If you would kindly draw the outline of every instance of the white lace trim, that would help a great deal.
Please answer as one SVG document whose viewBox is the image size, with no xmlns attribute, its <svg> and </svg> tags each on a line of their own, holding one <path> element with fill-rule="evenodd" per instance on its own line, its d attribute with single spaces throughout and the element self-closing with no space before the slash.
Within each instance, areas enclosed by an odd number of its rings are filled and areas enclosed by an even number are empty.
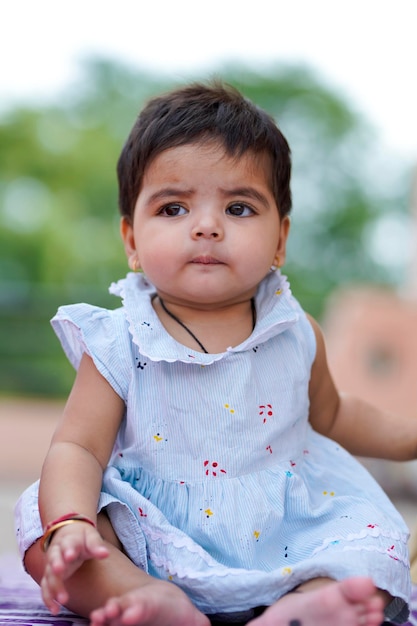
<svg viewBox="0 0 417 626">
<path fill-rule="evenodd" d="M 395 544 L 389 549 L 373 546 L 359 546 L 355 547 L 345 545 L 341 551 L 354 550 L 360 551 L 363 550 L 377 551 L 385 554 L 394 560 L 398 560 L 404 564 L 408 564 L 408 552 L 406 548 L 408 539 L 404 533 L 393 531 L 388 532 L 380 528 L 374 527 L 364 529 L 358 533 L 351 533 L 346 537 L 336 536 L 323 540 L 322 545 L 315 549 L 312 553 L 312 557 L 332 546 L 340 543 L 358 541 L 370 536 L 376 538 L 380 537 L 391 540 L 395 542 L 399 541 L 404 548 L 405 556 L 398 554 Z"/>
<path fill-rule="evenodd" d="M 110 286 L 109 293 L 121 297 L 125 315 L 133 341 L 139 348 L 142 355 L 155 362 L 161 361 L 195 363 L 201 365 L 209 365 L 226 357 L 231 353 L 249 349 L 292 326 L 299 318 L 298 304 L 292 297 L 289 283 L 286 277 L 278 271 L 267 276 L 259 287 L 256 299 L 258 320 L 255 329 L 251 336 L 238 346 L 228 348 L 225 352 L 217 354 L 207 354 L 195 351 L 177 342 L 165 331 L 152 307 L 151 297 L 156 291 L 153 285 L 142 275 L 130 273 L 124 278 Z"/>
<path fill-rule="evenodd" d="M 249 570 L 242 568 L 231 568 L 224 566 L 213 558 L 202 548 L 186 535 L 179 536 L 172 533 L 165 534 L 149 527 L 142 523 L 141 528 L 148 539 L 149 557 L 156 566 L 165 569 L 171 575 L 175 575 L 180 578 L 199 577 L 203 575 L 201 571 L 196 572 L 189 567 L 182 567 L 178 562 L 174 563 L 170 560 L 151 550 L 152 542 L 160 541 L 164 546 L 171 544 L 174 548 L 187 550 L 192 554 L 197 554 L 211 570 L 211 574 L 206 571 L 204 575 L 226 576 L 243 574 L 253 576 L 270 575 L 274 572 L 265 572 L 261 570 Z M 385 532 L 380 529 L 365 529 L 359 533 L 351 534 L 346 537 L 324 539 L 322 546 L 313 551 L 308 560 L 312 559 L 315 555 L 327 549 L 336 543 L 351 542 L 362 539 L 368 536 L 381 537 L 395 541 L 400 541 L 403 548 L 400 555 L 393 545 L 392 552 L 382 546 L 358 545 L 346 545 L 341 548 L 341 552 L 372 552 L 380 554 L 397 561 L 406 567 L 409 566 L 406 536 L 402 533 L 390 532 Z M 296 572 L 297 564 L 288 563 L 288 567 L 277 568 L 276 572 L 283 576 L 290 576 Z"/>
</svg>

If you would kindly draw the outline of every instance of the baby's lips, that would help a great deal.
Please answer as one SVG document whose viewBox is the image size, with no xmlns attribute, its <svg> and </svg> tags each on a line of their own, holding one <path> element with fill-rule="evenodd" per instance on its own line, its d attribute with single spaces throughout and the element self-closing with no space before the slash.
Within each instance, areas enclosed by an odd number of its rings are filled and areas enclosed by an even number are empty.
<svg viewBox="0 0 417 626">
<path fill-rule="evenodd" d="M 206 256 L 200 255 L 200 256 L 193 258 L 191 262 L 194 263 L 198 263 L 206 265 L 217 264 L 221 264 L 222 262 L 215 258 L 210 256 Z"/>
</svg>

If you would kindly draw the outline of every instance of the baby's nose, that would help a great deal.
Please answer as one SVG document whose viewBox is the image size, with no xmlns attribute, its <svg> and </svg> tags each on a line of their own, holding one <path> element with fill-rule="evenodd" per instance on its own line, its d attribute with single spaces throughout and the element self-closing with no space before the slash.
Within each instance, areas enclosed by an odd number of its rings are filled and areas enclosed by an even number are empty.
<svg viewBox="0 0 417 626">
<path fill-rule="evenodd" d="M 192 230 L 192 236 L 198 239 L 202 238 L 215 239 L 220 239 L 223 235 L 223 228 L 221 222 L 213 216 L 209 214 L 204 216 L 195 223 Z"/>
</svg>

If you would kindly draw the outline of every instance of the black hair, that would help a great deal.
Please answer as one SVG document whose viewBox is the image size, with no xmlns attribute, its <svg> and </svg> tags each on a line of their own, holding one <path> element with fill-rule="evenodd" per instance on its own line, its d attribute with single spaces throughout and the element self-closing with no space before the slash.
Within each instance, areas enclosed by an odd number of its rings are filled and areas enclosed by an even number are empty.
<svg viewBox="0 0 417 626">
<path fill-rule="evenodd" d="M 266 154 L 270 159 L 272 188 L 281 219 L 291 211 L 291 192 L 290 187 L 291 165 L 291 155 L 288 143 L 271 116 L 248 100 L 237 89 L 222 83 L 214 82 L 209 85 L 194 83 L 151 99 L 137 118 L 119 157 L 117 168 L 119 187 L 119 208 L 122 216 L 132 219 L 136 202 L 141 189 L 145 171 L 155 157 L 166 149 L 207 140 L 219 141 L 229 155 L 238 157 L 250 150 L 255 154 Z"/>
</svg>

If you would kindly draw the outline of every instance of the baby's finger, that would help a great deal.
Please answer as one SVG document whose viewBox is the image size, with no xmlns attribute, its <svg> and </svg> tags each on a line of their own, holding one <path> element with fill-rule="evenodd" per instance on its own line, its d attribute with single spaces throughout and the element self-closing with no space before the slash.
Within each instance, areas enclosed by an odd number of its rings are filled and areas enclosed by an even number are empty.
<svg viewBox="0 0 417 626">
<path fill-rule="evenodd" d="M 53 615 L 57 615 L 60 610 L 60 605 L 65 603 L 68 599 L 68 593 L 66 592 L 62 578 L 55 576 L 51 568 L 47 565 L 40 585 L 43 601 Z"/>
<path fill-rule="evenodd" d="M 106 558 L 109 554 L 109 550 L 106 546 L 101 536 L 97 533 L 90 533 L 86 538 L 86 546 L 87 554 L 90 558 L 94 558 L 101 559 Z"/>
<path fill-rule="evenodd" d="M 61 574 L 65 571 L 67 563 L 67 559 L 65 557 L 65 550 L 61 544 L 56 544 L 49 547 L 47 555 L 47 560 L 48 564 L 52 570 L 56 574 Z"/>
</svg>

